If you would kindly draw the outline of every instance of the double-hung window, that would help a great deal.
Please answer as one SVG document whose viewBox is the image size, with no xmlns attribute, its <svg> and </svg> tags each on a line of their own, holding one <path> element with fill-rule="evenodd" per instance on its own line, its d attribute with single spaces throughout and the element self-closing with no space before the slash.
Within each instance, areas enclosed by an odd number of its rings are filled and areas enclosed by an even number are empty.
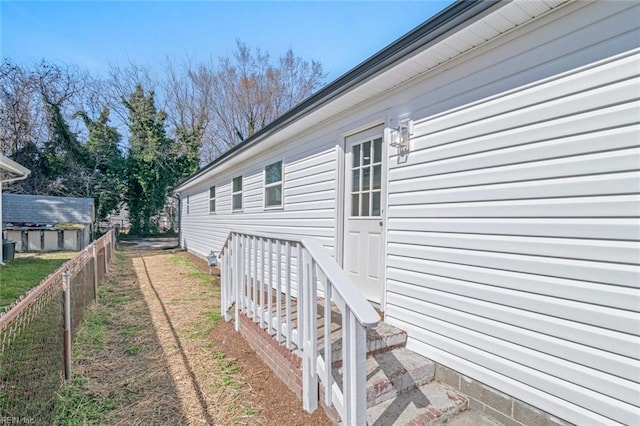
<svg viewBox="0 0 640 426">
<path fill-rule="evenodd" d="M 216 188 L 217 187 L 213 186 L 209 188 L 209 212 L 212 213 L 216 211 Z"/>
<path fill-rule="evenodd" d="M 265 166 L 264 179 L 264 194 L 265 208 L 273 208 L 282 207 L 282 185 L 283 182 L 282 177 L 282 160 Z"/>
<path fill-rule="evenodd" d="M 232 211 L 241 211 L 243 207 L 243 201 L 242 197 L 243 193 L 243 181 L 242 176 L 239 176 L 232 179 Z"/>
</svg>

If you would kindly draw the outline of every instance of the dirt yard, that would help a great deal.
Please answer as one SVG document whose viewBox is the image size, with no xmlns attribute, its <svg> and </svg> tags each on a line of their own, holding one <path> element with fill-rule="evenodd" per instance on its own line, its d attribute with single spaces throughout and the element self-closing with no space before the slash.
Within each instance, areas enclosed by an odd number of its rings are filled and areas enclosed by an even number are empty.
<svg viewBox="0 0 640 426">
<path fill-rule="evenodd" d="M 83 392 L 103 411 L 97 423 L 129 425 L 165 424 L 214 425 L 246 424 L 253 425 L 330 425 L 321 409 L 312 415 L 303 411 L 301 403 L 269 370 L 234 330 L 232 323 L 223 322 L 220 314 L 218 280 L 208 275 L 208 267 L 204 261 L 185 252 L 130 247 L 119 253 L 106 282 L 102 285 L 99 304 L 88 316 L 86 329 L 80 331 L 75 350 L 74 377 L 81 382 Z M 96 317 L 104 327 L 91 327 Z"/>
</svg>

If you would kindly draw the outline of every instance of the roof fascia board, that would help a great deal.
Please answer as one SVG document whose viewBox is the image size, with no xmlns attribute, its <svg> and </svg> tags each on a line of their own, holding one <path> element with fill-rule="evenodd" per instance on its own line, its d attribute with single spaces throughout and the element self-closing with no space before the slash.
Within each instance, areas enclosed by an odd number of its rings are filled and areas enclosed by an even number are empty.
<svg viewBox="0 0 640 426">
<path fill-rule="evenodd" d="M 0 155 L 0 169 L 8 172 L 16 176 L 9 178 L 4 179 L 0 175 L 0 182 L 10 182 L 19 180 L 24 179 L 31 173 L 30 170 L 25 167 L 2 155 Z"/>
<path fill-rule="evenodd" d="M 229 150 L 177 185 L 171 191 L 176 192 L 186 189 L 199 178 L 240 151 L 244 150 L 267 138 L 293 122 L 337 98 L 376 75 L 383 72 L 408 56 L 417 52 L 443 35 L 464 24 L 483 13 L 493 8 L 501 0 L 459 0 L 448 7 L 399 39 L 389 45 L 342 76 L 335 80 L 253 135 Z"/>
</svg>

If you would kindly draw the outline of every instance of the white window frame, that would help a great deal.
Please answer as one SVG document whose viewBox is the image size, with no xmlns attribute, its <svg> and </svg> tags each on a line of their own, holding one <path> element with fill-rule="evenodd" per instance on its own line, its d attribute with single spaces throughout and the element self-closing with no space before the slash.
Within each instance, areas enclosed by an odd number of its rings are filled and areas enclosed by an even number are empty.
<svg viewBox="0 0 640 426">
<path fill-rule="evenodd" d="M 216 187 L 217 186 L 213 185 L 209 187 L 209 213 L 215 213 L 216 211 Z M 211 191 L 213 189 L 214 194 L 213 198 L 211 195 Z M 213 209 L 212 207 L 213 204 Z"/>
<path fill-rule="evenodd" d="M 186 197 L 186 215 L 189 215 L 190 211 L 190 197 L 188 194 Z"/>
<path fill-rule="evenodd" d="M 283 209 L 284 205 L 284 188 L 283 184 L 284 180 L 284 160 L 281 159 L 272 163 L 265 165 L 263 173 L 263 205 L 265 210 L 272 210 Z M 281 199 L 280 204 L 268 206 L 267 203 L 267 189 L 278 186 L 282 187 L 281 188 Z M 275 164 L 280 163 L 280 170 L 281 180 L 267 184 L 266 180 L 267 178 L 267 167 L 275 165 Z"/>
<path fill-rule="evenodd" d="M 231 184 L 231 193 L 232 191 L 231 198 L 231 206 L 232 212 L 239 212 L 243 211 L 243 205 L 244 207 L 243 198 L 244 180 L 243 175 L 240 175 L 233 178 L 232 177 Z M 240 179 L 241 187 L 242 188 L 238 191 L 234 191 L 233 185 L 235 180 L 239 178 Z M 237 195 L 241 196 L 240 197 L 240 208 L 234 208 L 234 197 Z"/>
</svg>

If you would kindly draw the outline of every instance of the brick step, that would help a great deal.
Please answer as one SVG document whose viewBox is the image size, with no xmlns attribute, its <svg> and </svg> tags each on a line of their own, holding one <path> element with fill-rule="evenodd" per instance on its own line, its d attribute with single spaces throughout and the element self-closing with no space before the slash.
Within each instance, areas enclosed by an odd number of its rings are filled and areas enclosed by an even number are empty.
<svg viewBox="0 0 640 426">
<path fill-rule="evenodd" d="M 396 398 L 381 403 L 372 407 L 367 410 L 367 425 L 380 425 L 389 426 L 393 425 L 420 426 L 428 426 L 439 425 L 448 421 L 469 407 L 467 398 L 447 385 L 436 382 L 432 382 L 399 394 Z"/>
<path fill-rule="evenodd" d="M 393 398 L 402 393 L 432 381 L 435 373 L 435 367 L 433 362 L 419 355 L 404 348 L 400 348 L 389 352 L 378 353 L 367 358 L 367 386 L 366 390 L 367 400 L 367 406 L 370 407 Z M 336 374 L 336 379 L 341 381 L 341 374 Z M 337 370 L 341 373 L 341 367 Z"/>
<path fill-rule="evenodd" d="M 375 327 L 367 330 L 367 352 L 368 356 L 391 351 L 395 349 L 402 348 L 406 345 L 407 337 L 407 332 L 386 323 L 381 322 Z M 342 360 L 342 336 L 341 329 L 337 329 L 332 331 L 331 339 L 332 343 L 332 362 L 334 366 L 340 365 Z M 318 345 L 321 354 L 324 350 L 324 342 L 322 330 L 318 331 L 320 337 Z"/>
</svg>

